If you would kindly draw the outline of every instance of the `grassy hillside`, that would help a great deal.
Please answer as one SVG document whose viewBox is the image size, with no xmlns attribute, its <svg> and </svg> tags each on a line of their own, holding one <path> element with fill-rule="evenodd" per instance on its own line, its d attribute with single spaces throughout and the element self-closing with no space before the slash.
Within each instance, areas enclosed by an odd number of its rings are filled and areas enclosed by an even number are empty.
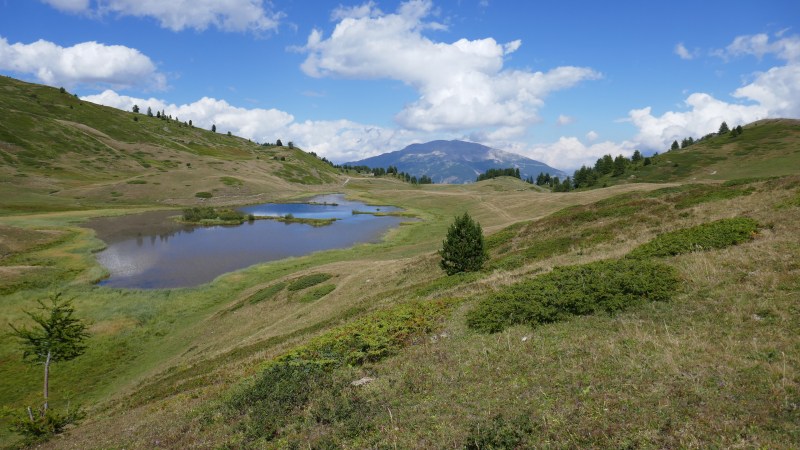
<svg viewBox="0 0 800 450">
<path fill-rule="evenodd" d="M 23 112 L 8 117 L 35 117 L 43 126 L 27 128 L 0 119 L 4 154 L 0 232 L 0 313 L 7 322 L 24 324 L 24 311 L 56 290 L 74 301 L 78 316 L 87 320 L 91 334 L 86 355 L 52 366 L 51 405 L 58 410 L 80 402 L 89 414 L 81 425 L 42 445 L 46 448 L 349 448 L 713 447 L 794 448 L 800 446 L 800 298 L 800 172 L 762 154 L 754 172 L 740 171 L 724 184 L 691 179 L 709 167 L 699 157 L 696 169 L 663 177 L 672 183 L 625 183 L 601 189 L 555 194 L 506 176 L 469 185 L 411 185 L 394 179 L 354 176 L 344 185 L 313 156 L 287 149 L 265 149 L 243 140 L 173 124 L 87 104 L 56 90 L 2 79 L 6 91 L 18 93 L 4 101 Z M 112 289 L 93 284 L 105 274 L 91 253 L 104 245 L 80 223 L 92 217 L 128 213 L 163 204 L 193 204 L 199 191 L 212 192 L 210 201 L 238 204 L 317 191 L 340 191 L 355 199 L 398 206 L 420 219 L 391 230 L 382 242 L 251 266 L 195 288 L 160 290 Z M 482 224 L 491 260 L 481 272 L 446 277 L 439 267 L 437 252 L 453 217 L 467 211 Z M 41 367 L 22 364 L 20 347 L 10 338 L 0 340 L 0 407 L 13 413 L 40 402 Z M 74 146 L 72 158 L 47 157 L 49 125 Z M 736 169 L 738 156 L 722 141 L 714 170 Z M 0 447 L 19 444 L 1 417 Z M 797 154 L 789 130 L 780 156 Z M 104 112 L 82 119 L 68 115 L 81 108 Z M 61 121 L 89 124 L 105 137 Z M 98 170 L 84 170 L 82 158 Z"/>
<path fill-rule="evenodd" d="M 186 125 L 190 117 L 169 121 L 88 103 L 58 89 L 0 77 L 0 194 L 4 199 L 0 208 L 0 214 L 29 211 L 85 209 L 104 206 L 165 204 L 182 205 L 195 203 L 197 192 L 210 192 L 214 202 L 243 203 L 314 189 L 315 185 L 339 183 L 338 172 L 317 158 L 300 150 L 283 147 L 263 147 L 242 138 L 215 133 Z"/>
<path fill-rule="evenodd" d="M 646 164 L 642 161 L 628 165 L 623 174 L 615 176 L 611 174 L 601 175 L 593 187 L 609 186 L 623 183 L 640 182 L 665 182 L 728 181 L 742 178 L 778 176 L 794 174 L 800 165 L 800 120 L 792 119 L 767 119 L 745 125 L 741 135 L 728 134 L 711 136 L 682 149 L 668 151 L 649 158 Z"/>
</svg>

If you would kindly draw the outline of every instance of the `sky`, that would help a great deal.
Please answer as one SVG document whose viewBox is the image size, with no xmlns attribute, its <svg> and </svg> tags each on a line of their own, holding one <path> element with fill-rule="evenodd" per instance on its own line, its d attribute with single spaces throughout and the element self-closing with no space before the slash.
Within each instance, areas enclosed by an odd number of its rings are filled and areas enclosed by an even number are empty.
<svg viewBox="0 0 800 450">
<path fill-rule="evenodd" d="M 199 126 L 263 142 L 287 141 L 339 163 L 402 149 L 408 144 L 439 139 L 463 139 L 522 154 L 561 169 L 574 169 L 607 153 L 629 155 L 637 148 L 645 154 L 666 150 L 673 141 L 715 132 L 723 120 L 734 126 L 766 118 L 800 118 L 800 3 L 796 1 L 575 1 L 550 2 L 486 0 L 328 1 L 270 0 L 0 0 L 0 74 L 66 89 L 88 101 L 124 109 L 151 107 Z"/>
</svg>

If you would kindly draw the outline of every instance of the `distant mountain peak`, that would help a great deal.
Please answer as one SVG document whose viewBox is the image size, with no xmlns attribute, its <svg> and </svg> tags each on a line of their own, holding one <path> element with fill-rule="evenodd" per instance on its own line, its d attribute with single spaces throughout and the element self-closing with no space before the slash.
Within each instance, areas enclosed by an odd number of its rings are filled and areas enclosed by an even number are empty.
<svg viewBox="0 0 800 450">
<path fill-rule="evenodd" d="M 519 168 L 522 178 L 536 177 L 541 173 L 548 173 L 552 176 L 565 177 L 565 173 L 543 163 L 518 154 L 490 147 L 479 143 L 457 140 L 435 140 L 425 143 L 417 143 L 409 145 L 403 149 L 356 161 L 344 163 L 348 165 L 364 165 L 374 168 L 394 166 L 400 171 L 419 177 L 425 175 L 431 177 L 435 183 L 447 183 L 458 184 L 474 182 L 478 175 L 492 168 Z"/>
</svg>

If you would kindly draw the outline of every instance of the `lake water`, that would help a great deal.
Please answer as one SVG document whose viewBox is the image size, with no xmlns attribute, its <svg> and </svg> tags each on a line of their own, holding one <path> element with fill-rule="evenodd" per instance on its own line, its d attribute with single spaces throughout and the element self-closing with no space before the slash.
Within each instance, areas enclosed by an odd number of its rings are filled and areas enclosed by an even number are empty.
<svg viewBox="0 0 800 450">
<path fill-rule="evenodd" d="M 354 210 L 369 212 L 390 212 L 398 209 L 390 206 L 369 206 L 363 203 L 345 200 L 344 195 L 328 195 L 312 198 L 313 204 L 265 204 L 239 208 L 246 214 L 278 216 L 290 214 L 297 218 L 334 218 L 339 219 L 329 226 L 315 227 L 305 224 L 288 224 L 271 220 L 259 220 L 236 226 L 217 226 L 207 227 L 182 225 L 169 218 L 181 213 L 176 211 L 160 211 L 119 217 L 94 219 L 87 223 L 108 246 L 96 255 L 97 259 L 110 273 L 110 277 L 100 283 L 105 286 L 129 288 L 168 288 L 193 286 L 208 282 L 220 275 L 259 263 L 308 254 L 316 251 L 349 247 L 359 243 L 378 242 L 384 233 L 406 219 L 398 217 L 379 217 L 368 214 L 352 214 Z"/>
</svg>

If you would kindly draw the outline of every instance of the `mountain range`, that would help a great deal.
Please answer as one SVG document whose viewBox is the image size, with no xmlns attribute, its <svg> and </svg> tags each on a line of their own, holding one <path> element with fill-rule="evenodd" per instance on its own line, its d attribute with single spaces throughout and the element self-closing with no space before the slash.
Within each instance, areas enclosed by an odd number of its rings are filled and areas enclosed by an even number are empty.
<svg viewBox="0 0 800 450">
<path fill-rule="evenodd" d="M 548 173 L 552 176 L 565 177 L 566 173 L 538 161 L 513 153 L 492 148 L 481 144 L 456 140 L 437 140 L 425 143 L 412 144 L 401 150 L 387 153 L 353 162 L 345 163 L 352 166 L 365 165 L 373 168 L 395 166 L 400 171 L 419 177 L 425 175 L 431 177 L 435 183 L 457 184 L 474 182 L 478 175 L 492 168 L 519 168 L 521 178 L 536 177 L 541 173 Z"/>
</svg>

